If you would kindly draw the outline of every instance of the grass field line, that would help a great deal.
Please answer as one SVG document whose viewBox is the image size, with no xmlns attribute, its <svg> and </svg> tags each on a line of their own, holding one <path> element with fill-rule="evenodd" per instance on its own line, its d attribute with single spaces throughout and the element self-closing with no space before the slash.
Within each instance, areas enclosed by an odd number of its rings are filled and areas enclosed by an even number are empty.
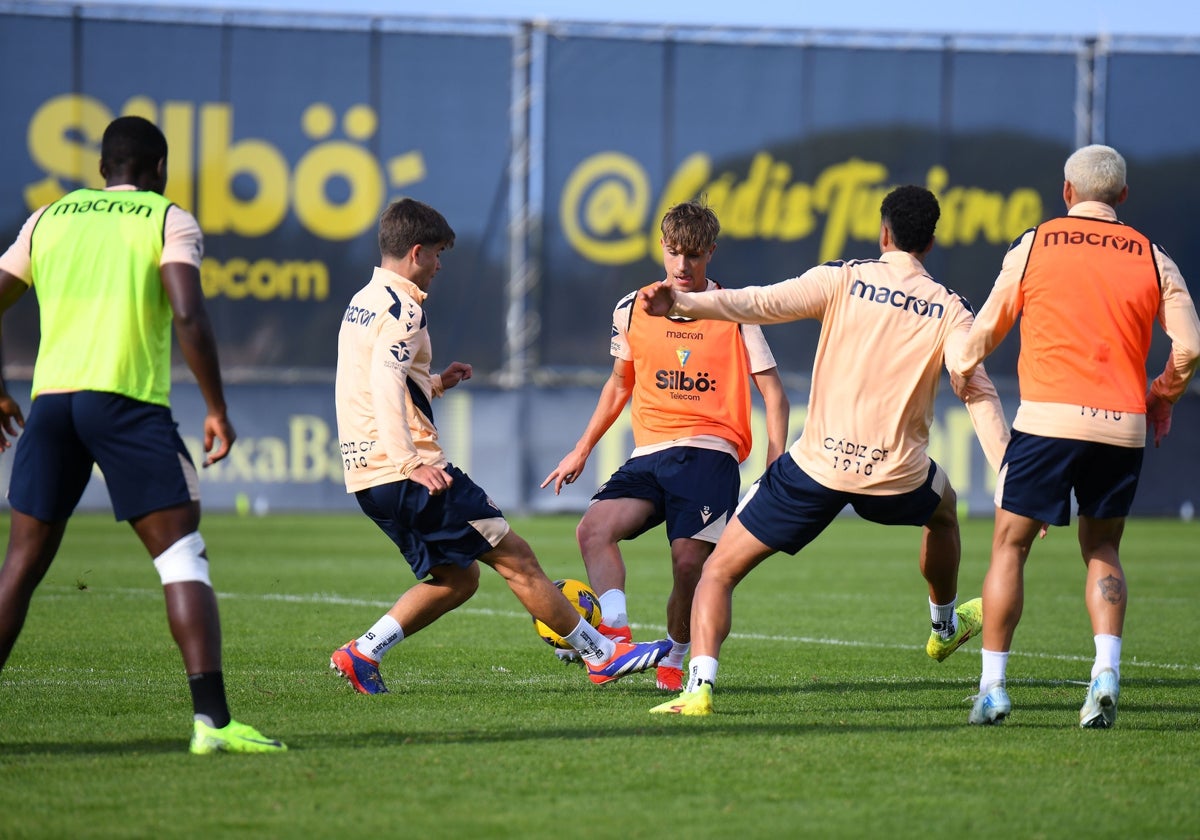
<svg viewBox="0 0 1200 840">
<path fill-rule="evenodd" d="M 280 593 L 245 593 L 219 592 L 218 597 L 223 600 L 271 601 L 311 605 L 316 604 L 375 607 L 384 611 L 393 605 L 394 601 L 354 598 L 326 593 L 315 593 L 304 595 Z M 889 650 L 924 650 L 924 645 L 919 645 L 839 639 L 833 638 L 732 632 L 729 638 L 742 640 Z M 1134 658 L 1121 661 L 1122 667 L 1137 667 L 1183 671 L 1200 671 L 1200 663 L 1159 663 Z M 1067 662 L 1092 662 L 1091 656 L 1020 651 L 1012 651 L 1011 656 Z M 527 612 L 464 606 L 457 609 L 458 613 L 503 618 L 527 618 Z M 105 594 L 128 596 L 162 598 L 162 589 L 124 588 L 104 589 Z M 58 597 L 57 593 L 67 594 L 76 591 L 77 587 L 45 586 L 40 589 L 41 597 Z M 631 627 L 660 633 L 665 631 L 665 627 L 635 622 Z"/>
</svg>

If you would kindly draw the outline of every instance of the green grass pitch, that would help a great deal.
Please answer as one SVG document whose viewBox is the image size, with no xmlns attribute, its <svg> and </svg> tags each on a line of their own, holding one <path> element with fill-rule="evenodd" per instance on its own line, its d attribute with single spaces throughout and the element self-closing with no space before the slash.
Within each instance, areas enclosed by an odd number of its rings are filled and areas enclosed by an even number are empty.
<svg viewBox="0 0 1200 840">
<path fill-rule="evenodd" d="M 1035 549 L 1027 569 L 1027 599 L 1008 669 L 1014 712 L 1000 728 L 970 728 L 965 721 L 980 669 L 977 639 L 940 665 L 923 655 L 929 616 L 916 558 L 918 530 L 879 527 L 845 517 L 798 556 L 775 555 L 736 591 L 733 634 L 723 649 L 712 718 L 651 717 L 646 711 L 666 697 L 646 674 L 595 688 L 577 667 L 559 665 L 499 576 L 485 569 L 479 593 L 468 604 L 393 649 L 382 666 L 392 694 L 360 697 L 327 669 L 329 652 L 368 627 L 414 579 L 397 553 L 366 518 L 350 516 L 206 516 L 203 527 L 222 608 L 226 677 L 233 715 L 290 744 L 286 756 L 189 756 L 190 704 L 180 660 L 167 629 L 157 576 L 128 527 L 99 514 L 75 518 L 0 681 L 0 838 L 369 837 L 720 837 L 1057 838 L 1200 837 L 1200 636 L 1195 615 L 1200 586 L 1200 523 L 1135 519 L 1127 526 L 1123 556 L 1130 589 L 1118 724 L 1110 731 L 1079 730 L 1077 723 L 1093 650 L 1074 529 L 1054 529 Z M 662 636 L 669 567 L 661 528 L 626 545 L 629 601 L 636 639 Z M 552 577 L 583 577 L 570 517 L 513 519 Z M 960 598 L 977 596 L 987 563 L 991 522 L 964 522 Z"/>
</svg>

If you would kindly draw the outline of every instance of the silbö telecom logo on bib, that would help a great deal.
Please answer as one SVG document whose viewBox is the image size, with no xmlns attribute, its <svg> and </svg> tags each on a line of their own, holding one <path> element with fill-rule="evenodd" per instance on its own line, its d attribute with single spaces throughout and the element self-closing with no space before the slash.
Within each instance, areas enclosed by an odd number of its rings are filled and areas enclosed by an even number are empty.
<svg viewBox="0 0 1200 840">
<path fill-rule="evenodd" d="M 690 349 L 678 348 L 675 353 L 680 366 L 680 370 L 660 370 L 656 372 L 656 387 L 661 390 L 668 390 L 672 399 L 688 401 L 700 401 L 699 394 L 716 390 L 716 381 L 709 378 L 707 372 L 700 372 L 693 376 L 688 375 L 682 368 L 686 367 L 692 353 Z"/>
</svg>

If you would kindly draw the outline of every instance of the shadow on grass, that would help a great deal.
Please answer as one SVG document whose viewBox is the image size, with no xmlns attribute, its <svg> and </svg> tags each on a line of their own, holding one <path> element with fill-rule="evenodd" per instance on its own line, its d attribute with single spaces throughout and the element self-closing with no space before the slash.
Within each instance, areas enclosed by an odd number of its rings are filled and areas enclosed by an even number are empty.
<svg viewBox="0 0 1200 840">
<path fill-rule="evenodd" d="M 622 738 L 672 738 L 701 735 L 785 736 L 890 733 L 947 733 L 966 729 L 967 704 L 954 701 L 940 706 L 926 697 L 911 696 L 921 692 L 953 692 L 955 685 L 944 680 L 859 681 L 814 682 L 796 686 L 736 686 L 718 689 L 716 714 L 705 718 L 683 718 L 670 715 L 650 715 L 647 708 L 667 696 L 662 692 L 625 692 L 620 696 L 647 700 L 646 719 L 633 724 L 609 727 L 588 723 L 581 726 L 501 729 L 447 728 L 427 731 L 397 730 L 328 733 L 276 732 L 289 745 L 289 752 L 440 745 Z M 1200 701 L 1179 705 L 1139 702 L 1135 696 L 1143 691 L 1187 691 L 1193 699 L 1200 680 L 1134 679 L 1122 680 L 1123 712 L 1115 732 L 1172 732 L 1200 730 Z M 1000 729 L 1062 730 L 1070 727 L 1075 698 L 1082 701 L 1084 686 L 1080 681 L 1030 680 L 1009 683 L 1014 705 L 1013 715 Z M 187 753 L 186 737 L 112 742 L 0 742 L 0 754 L 7 758 L 22 756 L 90 756 Z M 831 703 L 836 695 L 868 693 L 893 692 L 913 700 L 886 706 Z M 829 705 L 780 709 L 778 697 L 811 698 L 821 694 Z M 911 711 L 935 714 L 954 712 L 953 719 L 900 722 L 891 717 Z M 756 699 L 777 698 L 764 709 L 749 708 Z M 1070 702 L 1059 696 L 1069 689 L 1072 693 Z M 755 721 L 766 714 L 777 720 Z"/>
</svg>

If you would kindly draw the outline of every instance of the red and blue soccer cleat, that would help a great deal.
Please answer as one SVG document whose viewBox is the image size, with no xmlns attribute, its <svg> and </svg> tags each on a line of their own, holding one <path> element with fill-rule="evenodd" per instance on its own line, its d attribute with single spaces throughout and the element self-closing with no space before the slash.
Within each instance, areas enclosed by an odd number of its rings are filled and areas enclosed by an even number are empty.
<svg viewBox="0 0 1200 840">
<path fill-rule="evenodd" d="M 599 685 L 609 683 L 629 674 L 644 671 L 654 666 L 669 654 L 674 645 L 668 638 L 660 641 L 637 643 L 617 642 L 613 657 L 600 664 L 587 663 L 587 669 L 592 682 Z"/>
<path fill-rule="evenodd" d="M 335 650 L 330 659 L 330 668 L 336 671 L 350 683 L 359 693 L 368 694 L 388 693 L 378 667 L 379 663 L 362 654 L 357 648 L 355 639 Z"/>
</svg>

